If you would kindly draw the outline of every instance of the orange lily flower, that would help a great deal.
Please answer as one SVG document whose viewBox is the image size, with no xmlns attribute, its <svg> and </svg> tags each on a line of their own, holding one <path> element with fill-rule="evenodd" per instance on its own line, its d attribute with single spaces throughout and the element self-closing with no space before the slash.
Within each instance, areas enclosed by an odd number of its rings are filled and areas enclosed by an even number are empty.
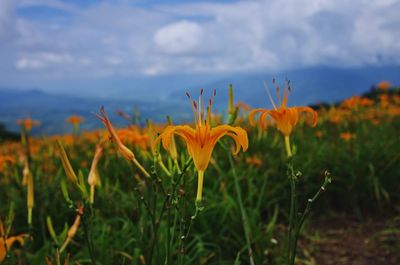
<svg viewBox="0 0 400 265">
<path fill-rule="evenodd" d="M 24 244 L 24 238 L 25 234 L 23 234 L 16 236 L 6 237 L 5 234 L 5 230 L 2 222 L 0 220 L 0 263 L 3 262 L 7 254 L 7 251 L 10 251 L 11 248 L 15 242 L 19 242 L 20 246 Z"/>
<path fill-rule="evenodd" d="M 72 125 L 76 126 L 80 124 L 84 121 L 84 118 L 80 116 L 74 115 L 71 116 L 67 118 L 67 122 L 71 123 Z"/>
<path fill-rule="evenodd" d="M 12 157 L 8 155 L 0 155 L 0 172 L 2 172 L 7 165 L 11 165 L 15 163 L 15 159 Z"/>
<path fill-rule="evenodd" d="M 7 253 L 5 248 L 5 244 L 7 246 L 7 250 L 10 250 L 13 245 L 15 242 L 19 242 L 22 246 L 24 243 L 23 235 L 18 235 L 20 236 L 14 236 L 7 238 L 4 242 L 4 238 L 0 238 L 0 262 L 2 262 L 5 258 Z"/>
<path fill-rule="evenodd" d="M 244 111 L 248 111 L 250 110 L 250 106 L 246 104 L 243 102 L 237 102 L 236 107 L 240 109 L 243 109 Z"/>
<path fill-rule="evenodd" d="M 37 120 L 33 120 L 29 117 L 25 119 L 21 119 L 17 120 L 17 124 L 21 126 L 28 132 L 30 132 L 32 128 L 32 127 L 41 125 L 39 124 L 41 123 Z"/>
<path fill-rule="evenodd" d="M 278 130 L 282 133 L 285 139 L 285 144 L 287 153 L 289 157 L 292 156 L 289 141 L 289 137 L 293 129 L 296 125 L 299 119 L 299 113 L 304 112 L 311 114 L 312 116 L 311 126 L 313 127 L 317 125 L 318 115 L 316 111 L 309 107 L 287 107 L 288 97 L 290 90 L 290 83 L 288 80 L 285 86 L 283 95 L 283 99 L 281 99 L 279 86 L 277 86 L 278 99 L 280 100 L 280 104 L 281 105 L 277 106 L 268 91 L 271 102 L 275 109 L 268 109 L 258 108 L 251 111 L 249 115 L 250 124 L 254 126 L 256 123 L 254 119 L 255 115 L 259 113 L 259 123 L 262 128 L 266 128 L 266 124 L 265 122 L 267 115 L 271 117 L 275 122 Z M 273 84 L 275 84 L 275 79 L 273 79 Z"/>
<path fill-rule="evenodd" d="M 172 143 L 172 136 L 175 134 L 183 138 L 187 146 L 189 154 L 192 158 L 195 166 L 198 172 L 198 187 L 197 191 L 196 202 L 202 202 L 202 193 L 204 172 L 209 164 L 213 150 L 217 142 L 225 135 L 229 136 L 236 142 L 236 147 L 233 153 L 237 154 L 241 148 L 246 151 L 248 147 L 248 140 L 247 133 L 243 128 L 226 125 L 220 125 L 212 128 L 210 124 L 211 120 L 211 111 L 213 99 L 210 99 L 206 117 L 204 109 L 204 103 L 202 100 L 203 94 L 203 90 L 202 88 L 200 95 L 199 101 L 193 100 L 193 107 L 195 122 L 195 129 L 187 125 L 167 126 L 163 132 L 158 138 L 162 140 L 163 147 L 167 150 L 169 150 Z M 186 93 L 189 99 L 191 99 L 189 93 Z M 216 94 L 215 89 L 214 91 L 214 97 Z"/>
<path fill-rule="evenodd" d="M 388 81 L 382 81 L 380 82 L 376 85 L 377 90 L 378 89 L 384 91 L 388 90 L 391 86 L 391 83 Z"/>
</svg>

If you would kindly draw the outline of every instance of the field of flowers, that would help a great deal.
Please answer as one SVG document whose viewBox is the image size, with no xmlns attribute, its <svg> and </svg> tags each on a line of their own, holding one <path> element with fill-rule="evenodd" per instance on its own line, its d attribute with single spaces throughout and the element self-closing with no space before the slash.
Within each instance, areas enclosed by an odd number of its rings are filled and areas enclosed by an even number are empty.
<svg viewBox="0 0 400 265">
<path fill-rule="evenodd" d="M 365 95 L 351 97 L 335 105 L 318 105 L 311 107 L 290 107 L 290 82 L 276 91 L 278 96 L 270 95 L 272 109 L 255 109 L 235 100 L 231 89 L 225 117 L 212 112 L 213 101 L 219 99 L 216 95 L 210 99 L 187 94 L 190 104 L 187 109 L 194 112 L 194 124 L 176 125 L 168 117 L 165 124 L 152 124 L 149 120 L 145 128 L 131 123 L 127 128 L 114 128 L 103 107 L 94 118 L 104 123 L 105 130 L 86 132 L 79 129 L 84 120 L 76 115 L 67 120 L 71 125 L 72 134 L 47 137 L 29 137 L 32 126 L 40 126 L 40 122 L 30 118 L 18 121 L 21 126 L 21 136 L 19 141 L 4 140 L 0 141 L 0 264 L 283 264 L 365 264 L 331 258 L 333 263 L 321 263 L 319 242 L 338 236 L 323 232 L 341 218 L 355 220 L 361 225 L 371 218 L 383 224 L 378 229 L 366 231 L 365 239 L 379 241 L 379 250 L 373 255 L 382 256 L 383 261 L 370 264 L 398 264 L 400 249 L 399 208 L 400 198 L 400 88 L 393 87 L 387 82 L 381 82 Z M 322 229 L 316 229 L 313 220 L 326 220 Z"/>
</svg>

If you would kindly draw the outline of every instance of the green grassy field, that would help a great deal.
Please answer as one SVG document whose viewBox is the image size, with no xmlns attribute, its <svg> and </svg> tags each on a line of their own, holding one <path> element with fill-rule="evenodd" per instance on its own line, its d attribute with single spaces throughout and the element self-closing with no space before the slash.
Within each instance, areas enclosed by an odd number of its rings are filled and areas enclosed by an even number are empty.
<svg viewBox="0 0 400 265">
<path fill-rule="evenodd" d="M 0 264 L 62 264 L 69 258 L 69 264 L 230 264 L 288 264 L 288 245 L 293 246 L 294 232 L 288 242 L 289 220 L 295 220 L 292 227 L 296 229 L 302 214 L 307 209 L 304 225 L 299 233 L 296 264 L 315 264 L 321 234 L 314 229 L 312 220 L 326 220 L 322 230 L 332 225 L 328 220 L 349 219 L 365 224 L 368 220 L 393 221 L 394 225 L 386 224 L 364 237 L 369 238 L 381 233 L 392 235 L 388 244 L 389 256 L 396 260 L 400 251 L 398 219 L 400 196 L 400 138 L 399 97 L 395 89 L 374 91 L 368 95 L 372 100 L 369 104 L 354 98 L 339 106 L 318 109 L 318 125 L 310 127 L 305 118 L 301 118 L 290 136 L 293 157 L 288 159 L 282 134 L 272 122 L 265 131 L 258 125 L 250 127 L 247 110 L 239 108 L 233 125 L 242 127 L 247 131 L 249 143 L 248 151 L 231 154 L 233 142 L 229 137 L 223 137 L 216 145 L 204 176 L 203 200 L 196 204 L 197 171 L 181 136 L 175 135 L 177 154 L 176 160 L 158 144 L 157 152 L 152 152 L 151 145 L 156 135 L 153 131 L 163 132 L 164 126 L 152 126 L 152 130 L 134 126 L 118 131 L 118 135 L 149 174 L 145 175 L 136 165 L 122 156 L 115 143 L 109 143 L 107 131 L 91 132 L 80 132 L 78 127 L 72 135 L 29 138 L 27 129 L 19 142 L 3 141 L 0 145 L 0 215 L 2 221 L 0 255 Z M 89 173 L 96 147 L 100 142 L 104 149 L 97 166 L 100 182 L 95 186 L 94 203 L 90 203 Z M 77 178 L 67 176 L 56 140 L 62 143 Z M 289 213 L 291 202 L 291 180 L 296 177 L 296 198 L 292 218 Z M 6 239 L 19 235 L 24 242 L 23 247 L 18 243 L 6 247 Z M 78 215 L 80 222 L 75 235 L 70 229 Z M 222 124 L 230 117 L 214 117 L 214 124 Z M 28 220 L 28 206 L 33 206 L 31 225 Z M 328 177 L 332 182 L 321 190 L 321 186 Z M 310 201 L 319 189 L 321 192 L 316 200 Z M 69 235 L 68 245 L 63 246 Z M 336 236 L 327 234 L 323 238 Z"/>
</svg>

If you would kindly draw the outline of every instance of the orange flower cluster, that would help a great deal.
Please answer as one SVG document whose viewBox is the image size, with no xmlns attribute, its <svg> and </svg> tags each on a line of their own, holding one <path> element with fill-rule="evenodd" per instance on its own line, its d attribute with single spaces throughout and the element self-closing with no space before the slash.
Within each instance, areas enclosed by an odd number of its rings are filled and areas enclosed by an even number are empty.
<svg viewBox="0 0 400 265">
<path fill-rule="evenodd" d="M 130 126 L 130 127 L 123 129 L 116 130 L 118 136 L 121 140 L 124 143 L 136 146 L 143 150 L 150 147 L 149 144 L 149 135 L 137 126 Z"/>
<path fill-rule="evenodd" d="M 351 116 L 351 112 L 349 110 L 345 109 L 332 107 L 333 108 L 330 108 L 327 115 L 330 122 L 336 124 L 338 124 L 344 121 L 344 120 L 348 120 Z"/>
<path fill-rule="evenodd" d="M 374 104 L 373 100 L 366 98 L 358 96 L 354 96 L 344 100 L 341 105 L 342 108 L 353 109 L 361 106 L 362 107 L 369 107 L 373 105 Z"/>
<path fill-rule="evenodd" d="M 153 125 L 146 129 L 133 125 L 126 128 L 117 129 L 113 127 L 103 108 L 99 117 L 108 131 L 100 131 L 84 132 L 78 136 L 70 134 L 64 135 L 58 135 L 41 139 L 33 137 L 29 137 L 29 151 L 33 159 L 38 156 L 42 159 L 51 159 L 54 154 L 54 140 L 58 139 L 66 146 L 70 147 L 84 144 L 89 145 L 96 145 L 110 138 L 117 148 L 108 150 L 104 145 L 104 152 L 118 152 L 137 166 L 145 176 L 149 176 L 148 172 L 140 165 L 135 156 L 135 152 L 140 151 L 144 158 L 160 156 L 157 149 L 160 142 L 174 160 L 179 158 L 175 142 L 175 137 L 183 140 L 198 172 L 198 188 L 197 201 L 201 201 L 202 195 L 203 175 L 209 164 L 215 146 L 223 136 L 227 136 L 232 139 L 235 145 L 234 153 L 247 149 L 249 144 L 245 128 L 249 123 L 253 126 L 258 124 L 262 130 L 273 125 L 284 137 L 287 156 L 292 156 L 289 138 L 297 125 L 302 124 L 302 115 L 310 119 L 303 119 L 313 127 L 317 125 L 317 121 L 324 122 L 329 122 L 337 125 L 336 139 L 347 141 L 355 139 L 356 134 L 348 132 L 352 123 L 368 120 L 372 125 L 378 125 L 384 121 L 389 121 L 400 114 L 400 96 L 389 90 L 391 83 L 384 81 L 375 86 L 380 91 L 372 91 L 379 96 L 374 100 L 366 97 L 354 96 L 344 100 L 338 107 L 322 108 L 317 112 L 312 108 L 305 106 L 288 107 L 288 100 L 290 89 L 290 82 L 286 83 L 282 92 L 277 85 L 278 103 L 269 95 L 273 107 L 269 109 L 259 108 L 251 110 L 249 106 L 240 102 L 235 105 L 232 96 L 229 101 L 229 112 L 231 116 L 239 115 L 237 110 L 241 109 L 245 112 L 233 121 L 240 122 L 241 126 L 221 125 L 222 117 L 218 115 L 212 115 L 213 97 L 209 100 L 207 108 L 203 98 L 203 90 L 198 100 L 194 100 L 187 94 L 192 103 L 192 109 L 194 113 L 194 126 L 184 125 Z M 17 164 L 23 167 L 23 162 L 27 157 L 24 143 L 2 143 L 0 151 L 0 172 L 4 171 L 9 165 Z M 26 132 L 39 125 L 39 121 L 29 118 L 17 121 Z M 258 167 L 262 166 L 262 160 L 255 156 L 248 156 L 245 161 L 248 165 Z M 78 125 L 85 120 L 81 117 L 73 115 L 66 120 L 71 124 Z M 315 137 L 322 138 L 330 133 L 319 128 L 315 133 Z M 57 170 L 49 162 L 44 172 L 53 172 Z M 80 161 L 80 166 L 89 167 L 90 160 Z M 69 157 L 77 158 L 78 152 L 72 152 Z M 158 161 L 162 166 L 162 157 Z M 258 130 L 260 136 L 262 131 Z M 168 174 L 168 169 L 164 170 Z"/>
</svg>

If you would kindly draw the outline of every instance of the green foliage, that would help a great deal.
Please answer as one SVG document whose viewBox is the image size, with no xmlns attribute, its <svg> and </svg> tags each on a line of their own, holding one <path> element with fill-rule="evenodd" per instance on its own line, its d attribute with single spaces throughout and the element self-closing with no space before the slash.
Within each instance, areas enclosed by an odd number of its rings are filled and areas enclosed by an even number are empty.
<svg viewBox="0 0 400 265">
<path fill-rule="evenodd" d="M 90 241 L 96 261 L 102 264 L 249 264 L 248 248 L 250 244 L 256 264 L 280 264 L 284 262 L 287 219 L 287 212 L 290 202 L 290 185 L 286 173 L 284 146 L 282 136 L 273 128 L 262 132 L 257 128 L 249 128 L 250 148 L 232 159 L 235 167 L 231 167 L 226 147 L 230 144 L 228 140 L 214 150 L 213 161 L 205 173 L 203 210 L 193 217 L 196 211 L 195 201 L 197 176 L 184 145 L 178 140 L 179 164 L 184 173 L 179 174 L 173 162 L 163 150 L 162 159 L 172 176 L 167 176 L 156 160 L 151 159 L 148 151 L 131 146 L 138 160 L 152 175 L 147 179 L 135 166 L 113 152 L 114 147 L 106 147 L 98 168 L 102 186 L 96 186 L 95 201 L 92 208 L 87 202 L 89 187 L 86 181 L 96 144 L 77 137 L 75 142 L 66 149 L 72 166 L 78 174 L 78 185 L 68 181 L 53 142 L 47 144 L 31 157 L 30 168 L 34 175 L 35 189 L 35 206 L 33 210 L 33 223 L 32 240 L 28 239 L 21 253 L 23 260 L 30 260 L 32 264 L 43 264 L 46 256 L 55 256 L 56 251 L 65 239 L 76 215 L 75 205 L 81 201 L 85 206 L 86 233 L 82 223 L 76 235 L 61 256 L 62 261 L 70 253 L 70 264 L 89 264 L 91 260 L 86 240 Z M 299 169 L 302 173 L 297 182 L 298 210 L 303 212 L 309 199 L 319 190 L 324 180 L 324 171 L 329 170 L 332 174 L 333 182 L 313 206 L 314 213 L 321 214 L 331 211 L 358 213 L 361 219 L 364 215 L 384 213 L 400 202 L 400 188 L 398 184 L 400 152 L 399 136 L 400 120 L 395 117 L 376 126 L 367 121 L 357 121 L 336 125 L 322 120 L 316 128 L 298 125 L 291 138 L 297 152 L 292 161 L 295 169 Z M 15 216 L 11 230 L 12 234 L 26 233 L 30 230 L 26 223 L 26 187 L 22 186 L 22 165 L 17 163 L 0 174 L 0 216 L 6 216 L 12 203 Z M 357 136 L 349 141 L 339 139 L 342 131 L 351 131 Z M 243 214 L 238 198 L 239 189 L 248 224 L 243 225 Z M 11 254 L 4 264 L 15 264 L 19 257 Z M 262 161 L 262 166 L 248 162 L 255 156 Z M 323 131 L 321 139 L 315 136 L 316 131 Z M 49 232 L 49 221 L 54 230 Z"/>
</svg>

